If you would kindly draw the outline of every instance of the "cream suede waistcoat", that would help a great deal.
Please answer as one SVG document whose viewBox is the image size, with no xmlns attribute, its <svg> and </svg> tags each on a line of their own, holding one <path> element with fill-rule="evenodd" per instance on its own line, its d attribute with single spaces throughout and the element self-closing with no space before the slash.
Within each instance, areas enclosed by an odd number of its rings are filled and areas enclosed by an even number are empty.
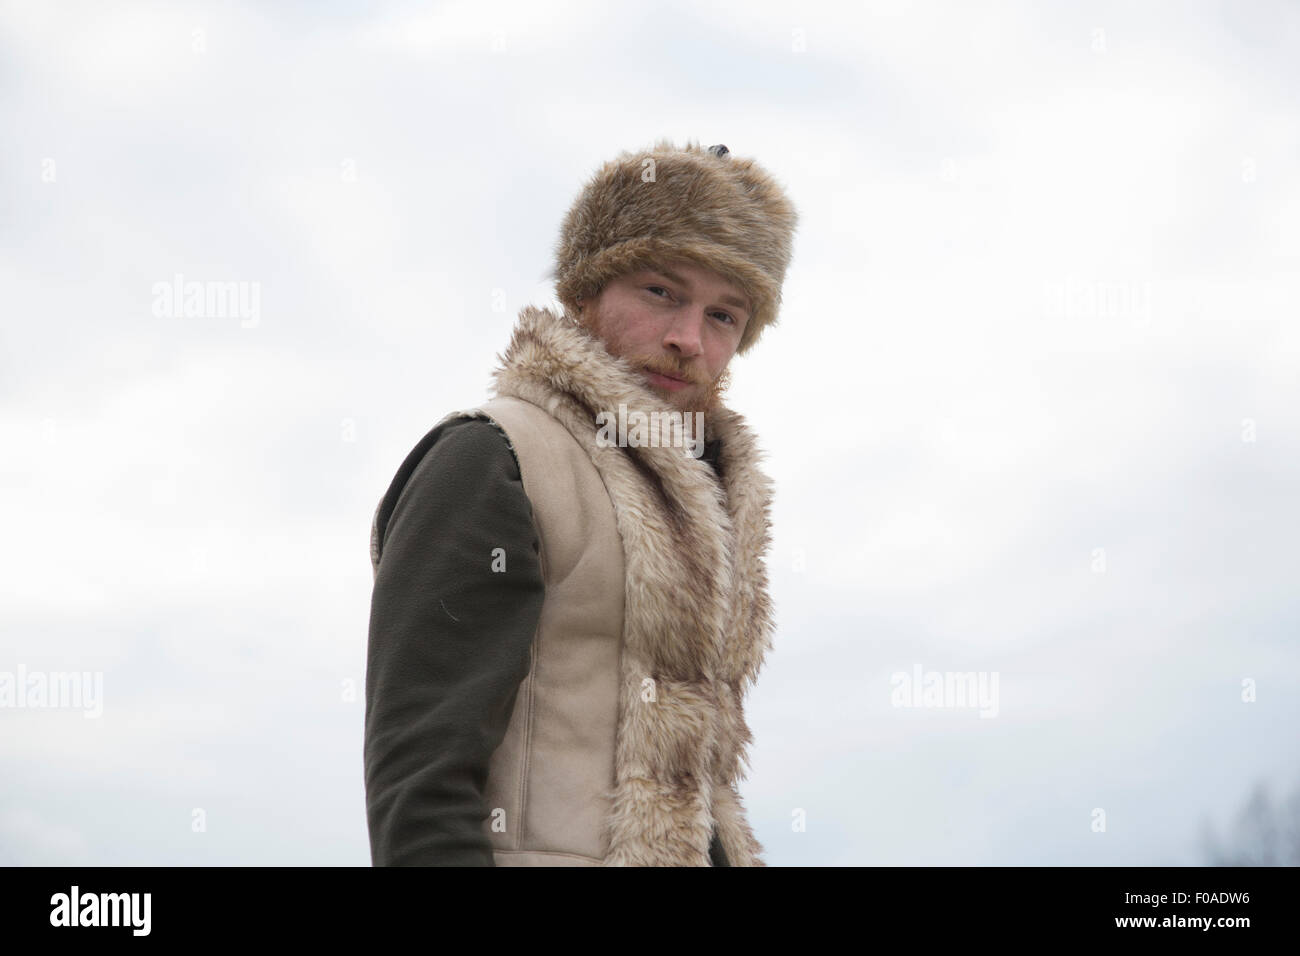
<svg viewBox="0 0 1300 956">
<path fill-rule="evenodd" d="M 546 591 L 527 678 L 522 682 L 504 740 L 491 759 L 486 795 L 491 813 L 484 824 L 498 865 L 707 865 L 713 825 L 732 866 L 765 866 L 737 789 L 751 736 L 743 715 L 743 700 L 771 644 L 772 619 L 763 557 L 769 543 L 770 482 L 757 465 L 759 453 L 742 417 L 720 406 L 705 414 L 705 438 L 723 440 L 717 472 L 679 447 L 618 447 L 598 442 L 597 413 L 668 408 L 625 362 L 612 356 L 572 320 L 545 309 L 526 308 L 494 377 L 497 397 L 475 409 L 452 413 L 492 419 L 504 430 L 514 450 L 537 526 Z"/>
</svg>

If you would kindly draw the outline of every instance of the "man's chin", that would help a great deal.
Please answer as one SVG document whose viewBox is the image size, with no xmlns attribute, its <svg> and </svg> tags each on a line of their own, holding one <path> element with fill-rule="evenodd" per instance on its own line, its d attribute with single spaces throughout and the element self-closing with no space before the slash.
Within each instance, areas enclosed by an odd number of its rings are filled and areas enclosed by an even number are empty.
<svg viewBox="0 0 1300 956">
<path fill-rule="evenodd" d="M 668 406 L 676 411 L 685 412 L 706 411 L 708 406 L 707 394 L 702 395 L 699 386 L 693 386 L 687 389 L 675 390 L 647 381 L 647 387 Z"/>
<path fill-rule="evenodd" d="M 720 402 L 728 382 L 728 375 L 724 372 L 723 376 L 710 387 L 697 384 L 685 389 L 669 389 L 650 380 L 648 373 L 643 373 L 642 379 L 647 388 L 674 410 L 682 412 L 707 412 L 715 408 Z"/>
</svg>

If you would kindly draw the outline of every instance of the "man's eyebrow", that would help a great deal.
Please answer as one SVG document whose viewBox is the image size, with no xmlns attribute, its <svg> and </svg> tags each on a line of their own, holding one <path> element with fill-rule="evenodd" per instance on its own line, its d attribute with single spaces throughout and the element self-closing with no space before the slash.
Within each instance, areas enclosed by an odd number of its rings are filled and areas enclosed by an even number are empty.
<svg viewBox="0 0 1300 956">
<path fill-rule="evenodd" d="M 665 267 L 649 267 L 643 271 L 653 274 L 661 275 L 675 282 L 684 287 L 690 287 L 685 279 Z M 745 301 L 731 294 L 725 294 L 718 299 L 723 303 L 732 305 L 747 312 L 751 312 L 751 306 Z"/>
</svg>

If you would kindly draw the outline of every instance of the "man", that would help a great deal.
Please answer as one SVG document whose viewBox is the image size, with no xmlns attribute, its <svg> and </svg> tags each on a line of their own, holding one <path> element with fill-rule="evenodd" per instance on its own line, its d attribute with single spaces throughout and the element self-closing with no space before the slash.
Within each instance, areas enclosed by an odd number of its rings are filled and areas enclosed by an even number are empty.
<svg viewBox="0 0 1300 956">
<path fill-rule="evenodd" d="M 365 780 L 374 865 L 765 865 L 737 790 L 750 734 L 741 705 L 770 645 L 773 626 L 763 556 L 769 544 L 770 481 L 758 468 L 756 445 L 742 418 L 721 404 L 728 363 L 776 320 L 797 215 L 781 189 L 756 163 L 731 157 L 726 147 L 660 142 L 606 163 L 587 183 L 562 225 L 554 275 L 563 313 L 525 307 L 494 377 L 496 398 L 443 418 L 408 455 L 374 514 L 370 546 L 374 575 L 366 687 Z"/>
</svg>

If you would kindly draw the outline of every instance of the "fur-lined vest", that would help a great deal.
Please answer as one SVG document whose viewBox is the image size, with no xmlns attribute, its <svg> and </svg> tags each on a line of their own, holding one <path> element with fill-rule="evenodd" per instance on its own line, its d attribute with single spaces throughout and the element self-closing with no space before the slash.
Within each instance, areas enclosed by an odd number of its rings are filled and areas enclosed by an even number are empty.
<svg viewBox="0 0 1300 956">
<path fill-rule="evenodd" d="M 492 419 L 513 447 L 537 527 L 546 592 L 527 677 L 520 689 L 505 738 L 492 757 L 485 796 L 492 811 L 484 824 L 497 864 L 707 866 L 714 828 L 731 866 L 765 866 L 737 789 L 751 736 L 741 706 L 771 644 L 772 622 L 764 558 L 769 542 L 770 481 L 758 466 L 759 451 L 742 417 L 719 405 L 704 415 L 705 440 L 722 440 L 716 471 L 679 445 L 622 446 L 600 438 L 600 413 L 671 410 L 625 361 L 615 357 L 569 317 L 545 309 L 525 308 L 494 378 L 496 397 L 478 408 L 449 414 Z"/>
</svg>

